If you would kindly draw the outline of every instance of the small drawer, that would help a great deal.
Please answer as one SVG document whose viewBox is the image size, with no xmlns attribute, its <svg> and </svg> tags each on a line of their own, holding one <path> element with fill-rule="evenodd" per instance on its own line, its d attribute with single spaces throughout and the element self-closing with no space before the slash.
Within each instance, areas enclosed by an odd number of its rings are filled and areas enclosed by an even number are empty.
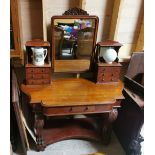
<svg viewBox="0 0 155 155">
<path fill-rule="evenodd" d="M 50 72 L 50 68 L 37 67 L 33 67 L 31 68 L 26 68 L 26 73 L 49 73 Z"/>
<path fill-rule="evenodd" d="M 36 73 L 49 73 L 50 72 L 50 68 L 35 68 L 33 72 Z"/>
<path fill-rule="evenodd" d="M 34 69 L 32 68 L 26 68 L 26 74 L 33 73 L 34 71 Z"/>
<path fill-rule="evenodd" d="M 31 85 L 35 85 L 46 84 L 50 84 L 50 79 L 27 79 L 26 82 L 26 84 Z"/>
<path fill-rule="evenodd" d="M 36 67 L 29 67 L 31 68 L 26 68 L 26 73 L 49 73 L 50 72 L 50 68 Z"/>
<path fill-rule="evenodd" d="M 50 78 L 50 74 L 43 74 L 39 73 L 39 74 L 30 73 L 26 75 L 26 78 L 29 79 L 49 79 Z"/>
<path fill-rule="evenodd" d="M 82 113 L 93 112 L 95 110 L 95 106 L 73 106 L 75 107 L 70 107 L 69 112 L 76 113 Z"/>
<path fill-rule="evenodd" d="M 26 84 L 30 85 L 34 85 L 41 84 L 41 80 L 36 80 L 30 79 L 26 79 Z"/>
<path fill-rule="evenodd" d="M 26 75 L 26 79 L 32 79 L 33 77 L 33 73 L 27 73 Z"/>
<path fill-rule="evenodd" d="M 112 68 L 110 67 L 99 67 L 98 70 L 98 72 L 102 73 L 106 73 L 111 72 Z"/>
<path fill-rule="evenodd" d="M 115 67 L 112 71 L 111 76 L 111 81 L 117 82 L 120 76 L 120 68 L 119 67 Z"/>
<path fill-rule="evenodd" d="M 109 67 L 99 67 L 98 70 L 97 78 L 97 82 L 102 83 L 113 82 L 117 82 L 119 78 L 120 74 L 120 67 L 111 67 L 107 66 Z"/>
</svg>

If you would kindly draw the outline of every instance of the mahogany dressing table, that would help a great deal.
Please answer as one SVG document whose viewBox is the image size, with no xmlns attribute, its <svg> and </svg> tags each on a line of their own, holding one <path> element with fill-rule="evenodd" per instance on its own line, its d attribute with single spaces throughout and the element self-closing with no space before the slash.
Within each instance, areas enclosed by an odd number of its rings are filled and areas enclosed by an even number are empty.
<svg viewBox="0 0 155 155">
<path fill-rule="evenodd" d="M 60 78 L 54 79 L 53 77 L 55 73 L 74 73 L 79 74 L 85 72 L 90 72 L 90 67 L 92 56 L 93 51 L 96 45 L 96 41 L 98 26 L 98 16 L 89 16 L 87 12 L 77 8 L 73 8 L 65 12 L 63 16 L 56 16 L 52 17 L 51 23 L 52 31 L 52 61 L 51 59 L 52 65 L 52 80 L 50 84 L 31 85 L 21 84 L 21 90 L 27 97 L 27 104 L 31 106 L 34 117 L 33 116 L 34 122 L 34 131 L 36 138 L 37 146 L 38 150 L 44 150 L 45 147 L 50 144 L 62 140 L 72 138 L 81 138 L 93 140 L 101 141 L 105 144 L 109 144 L 112 128 L 111 124 L 117 117 L 117 107 L 120 107 L 120 102 L 124 98 L 122 94 L 123 84 L 120 80 L 116 83 L 97 84 L 93 81 L 82 78 Z M 68 50 L 66 55 L 66 49 L 60 48 L 61 37 L 61 33 L 57 33 L 55 27 L 60 26 L 56 23 L 62 23 L 62 20 L 67 26 L 67 22 L 75 24 L 75 21 L 83 24 L 82 26 L 84 27 L 89 24 L 93 29 L 93 31 L 83 34 L 83 40 L 93 40 L 86 46 L 92 47 L 91 51 L 82 51 L 82 46 L 86 45 L 77 44 L 74 52 L 76 53 L 76 49 L 81 48 L 81 53 L 80 57 L 73 57 L 69 51 L 71 50 L 69 46 Z M 61 60 L 57 53 L 62 53 L 63 58 Z M 80 29 L 82 29 L 80 25 Z"/>
<path fill-rule="evenodd" d="M 110 139 L 111 129 L 111 123 L 117 118 L 117 114 L 114 109 L 120 106 L 120 101 L 124 98 L 122 94 L 123 85 L 121 81 L 118 82 L 118 85 L 110 84 L 102 85 L 98 85 L 92 82 L 85 79 L 77 78 L 78 79 L 70 78 L 60 79 L 55 80 L 49 85 L 26 85 L 22 84 L 21 89 L 29 98 L 29 104 L 32 106 L 35 117 L 34 125 L 36 138 L 37 142 L 37 146 L 39 150 L 43 150 L 47 145 L 58 141 L 70 138 L 81 138 L 98 140 L 102 140 L 103 143 L 108 143 Z M 94 114 L 99 114 L 97 120 L 97 121 L 92 117 L 80 118 L 75 119 L 71 117 L 78 114 Z M 49 119 L 57 116 L 72 116 L 64 119 Z M 94 127 L 95 122 L 97 122 L 98 127 Z"/>
</svg>

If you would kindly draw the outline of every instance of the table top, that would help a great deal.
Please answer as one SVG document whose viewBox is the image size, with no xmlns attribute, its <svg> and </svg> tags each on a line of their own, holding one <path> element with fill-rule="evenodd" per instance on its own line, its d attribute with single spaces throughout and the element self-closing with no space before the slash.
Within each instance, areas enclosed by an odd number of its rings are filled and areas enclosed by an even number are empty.
<svg viewBox="0 0 155 155">
<path fill-rule="evenodd" d="M 44 107 L 50 107 L 67 106 L 88 105 L 110 104 L 115 103 L 117 99 L 124 99 L 122 92 L 123 88 L 123 84 L 120 80 L 117 84 L 96 84 L 93 82 L 85 79 L 79 78 L 67 78 L 65 79 L 57 79 L 52 81 L 50 85 L 26 85 L 22 84 L 21 87 L 22 92 L 23 92 L 30 97 L 30 104 L 39 103 Z"/>
</svg>

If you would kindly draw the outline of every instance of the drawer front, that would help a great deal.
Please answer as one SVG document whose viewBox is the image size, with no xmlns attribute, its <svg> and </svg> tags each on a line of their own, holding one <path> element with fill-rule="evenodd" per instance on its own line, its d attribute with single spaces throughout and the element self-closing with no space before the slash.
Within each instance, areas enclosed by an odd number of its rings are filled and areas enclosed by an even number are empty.
<svg viewBox="0 0 155 155">
<path fill-rule="evenodd" d="M 26 74 L 31 73 L 49 73 L 50 72 L 50 68 L 41 68 L 43 67 L 38 68 L 34 67 L 35 68 L 31 67 L 33 68 L 26 68 Z"/>
<path fill-rule="evenodd" d="M 120 67 L 99 67 L 98 70 L 97 78 L 97 82 L 105 83 L 108 82 L 117 82 L 119 78 L 120 74 Z"/>
<path fill-rule="evenodd" d="M 27 81 L 26 79 L 26 84 L 31 85 L 35 85 L 46 84 L 50 84 L 50 80 L 48 79 L 41 79 L 35 80 L 37 79 L 33 80 L 35 79 L 28 79 Z"/>
<path fill-rule="evenodd" d="M 115 67 L 112 71 L 112 76 L 111 80 L 115 82 L 119 80 L 118 79 L 120 78 L 120 69 L 122 68 L 118 67 Z"/>
<path fill-rule="evenodd" d="M 81 106 L 73 106 L 59 107 L 55 107 L 43 108 L 43 113 L 47 116 L 53 116 L 68 115 L 83 114 L 88 114 L 101 113 L 108 112 L 112 110 L 112 104 L 107 104 L 105 105 L 91 105 L 85 106 L 87 105 Z"/>
<path fill-rule="evenodd" d="M 45 68 L 41 67 L 37 68 L 35 67 L 31 67 L 33 68 L 26 68 L 26 84 L 31 85 L 35 85 L 46 84 L 50 84 L 51 78 L 50 72 L 50 68 Z"/>
<path fill-rule="evenodd" d="M 40 74 L 28 73 L 26 76 L 27 79 L 49 79 L 50 78 L 50 74 L 44 73 L 46 74 L 42 74 L 38 73 Z"/>
</svg>

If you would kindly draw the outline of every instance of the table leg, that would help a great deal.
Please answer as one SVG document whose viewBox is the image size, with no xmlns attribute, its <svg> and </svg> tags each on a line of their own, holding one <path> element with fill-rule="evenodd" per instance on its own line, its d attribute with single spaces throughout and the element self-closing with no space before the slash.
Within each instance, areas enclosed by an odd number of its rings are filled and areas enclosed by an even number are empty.
<svg viewBox="0 0 155 155">
<path fill-rule="evenodd" d="M 118 114 L 117 109 L 114 109 L 109 113 L 102 114 L 101 123 L 100 121 L 101 125 L 101 131 L 103 145 L 104 144 L 106 145 L 110 143 L 112 131 L 112 122 L 116 120 Z"/>
<path fill-rule="evenodd" d="M 42 115 L 35 114 L 35 125 L 34 123 L 36 137 L 37 147 L 38 152 L 39 151 L 43 151 L 45 148 L 46 147 L 45 144 L 43 136 L 43 134 L 42 130 L 43 132 L 44 120 Z"/>
</svg>

